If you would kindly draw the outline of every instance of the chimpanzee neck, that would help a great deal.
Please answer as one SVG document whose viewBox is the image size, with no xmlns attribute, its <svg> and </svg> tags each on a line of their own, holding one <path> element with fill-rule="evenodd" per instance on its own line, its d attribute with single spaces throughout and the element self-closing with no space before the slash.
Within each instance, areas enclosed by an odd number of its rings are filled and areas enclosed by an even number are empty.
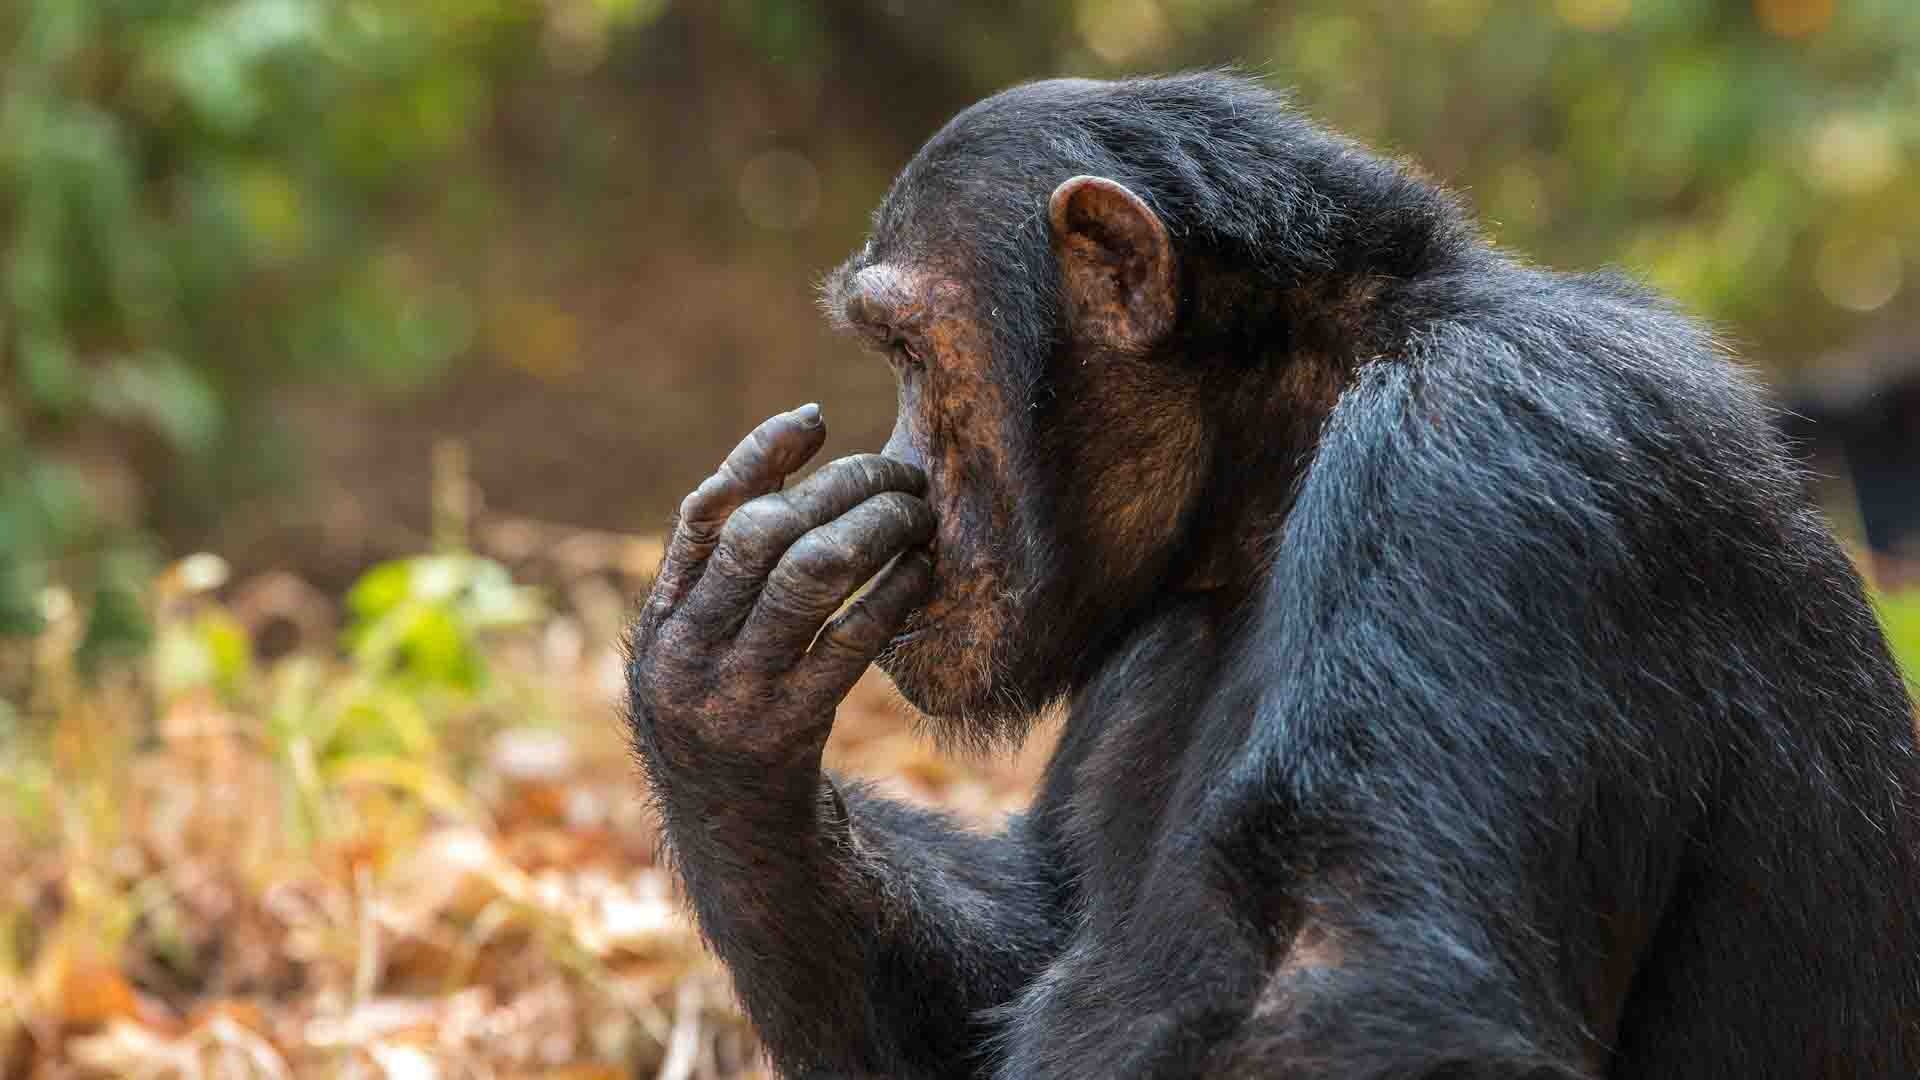
<svg viewBox="0 0 1920 1080">
<path fill-rule="evenodd" d="M 1208 431 L 1208 478 L 1188 518 L 1169 581 L 1180 594 L 1214 590 L 1246 596 L 1264 573 L 1264 560 L 1288 514 L 1300 473 L 1317 447 L 1321 427 L 1358 368 L 1369 359 L 1395 352 L 1400 344 L 1383 335 L 1381 313 L 1396 291 L 1393 282 L 1373 275 L 1331 272 L 1289 284 L 1265 273 L 1225 269 L 1192 259 L 1185 274 L 1191 325 L 1224 328 L 1187 336 L 1180 345 L 1196 368 Z"/>
</svg>

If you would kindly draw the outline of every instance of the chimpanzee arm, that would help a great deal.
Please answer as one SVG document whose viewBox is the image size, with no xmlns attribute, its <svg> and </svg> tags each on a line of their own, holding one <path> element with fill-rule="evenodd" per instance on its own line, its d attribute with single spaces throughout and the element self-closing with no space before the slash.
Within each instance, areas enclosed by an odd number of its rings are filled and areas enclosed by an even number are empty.
<svg viewBox="0 0 1920 1080">
<path fill-rule="evenodd" d="M 731 776 L 708 760 L 697 785 L 661 784 L 669 841 L 703 932 L 732 973 L 739 996 L 775 1062 L 790 1075 L 970 1076 L 978 1069 L 977 1050 L 990 1031 L 980 1012 L 1012 999 L 1057 947 L 1052 902 L 1021 818 L 994 836 L 965 832 L 944 818 L 820 776 L 813 785 L 770 783 L 763 777 Z"/>
<path fill-rule="evenodd" d="M 793 1075 L 964 1076 L 972 1072 L 980 1010 L 1007 1000 L 1048 953 L 1050 907 L 1019 825 L 995 838 L 967 835 L 940 819 L 852 791 L 844 799 L 820 766 L 837 705 L 926 589 L 930 567 L 918 549 L 934 531 L 922 474 L 911 466 L 869 454 L 840 459 L 784 491 L 784 480 L 821 446 L 825 431 L 816 409 L 804 408 L 763 423 L 684 504 L 660 574 L 630 635 L 628 677 L 633 742 L 663 817 L 667 843 L 706 936 L 731 970 L 741 998 L 776 1063 Z M 848 599 L 869 578 L 875 583 L 859 600 Z"/>
</svg>

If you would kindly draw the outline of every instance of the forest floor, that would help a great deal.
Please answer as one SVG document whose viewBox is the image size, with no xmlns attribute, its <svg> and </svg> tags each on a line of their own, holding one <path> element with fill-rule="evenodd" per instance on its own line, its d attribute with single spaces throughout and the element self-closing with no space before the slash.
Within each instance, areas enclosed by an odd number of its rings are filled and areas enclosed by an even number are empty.
<svg viewBox="0 0 1920 1080">
<path fill-rule="evenodd" d="M 199 554 L 166 568 L 149 590 L 150 645 L 131 661 L 93 656 L 79 602 L 57 589 L 45 594 L 46 631 L 25 643 L 0 644 L 0 1080 L 61 1077 L 232 1078 L 651 1077 L 706 1080 L 764 1075 L 752 1038 L 678 900 L 621 723 L 621 630 L 661 551 L 658 540 L 496 519 L 440 553 L 377 565 L 339 599 L 284 571 L 234 577 L 224 560 Z M 884 680 L 870 673 L 843 705 L 827 757 L 831 766 L 985 828 L 1027 800 L 1054 737 L 1046 725 L 1015 758 L 965 760 L 937 753 Z M 1911 670 L 1920 671 L 1920 592 L 1881 608 Z"/>
<path fill-rule="evenodd" d="M 341 605 L 283 573 L 232 584 L 221 561 L 202 555 L 173 566 L 154 584 L 154 647 L 136 666 L 90 670 L 79 619 L 52 596 L 48 631 L 0 660 L 0 686 L 17 690 L 0 723 L 0 1077 L 569 1077 L 733 1078 L 763 1074 L 726 984 L 677 901 L 620 721 L 618 636 L 632 581 L 658 546 L 600 537 L 598 553 L 627 559 L 616 581 L 586 572 L 538 594 L 508 581 L 500 564 L 465 555 L 419 558 L 374 569 Z M 907 711 L 883 680 L 870 675 L 841 708 L 829 764 L 986 827 L 1026 799 L 1045 753 L 1044 736 L 1015 760 L 955 761 L 912 733 Z"/>
</svg>

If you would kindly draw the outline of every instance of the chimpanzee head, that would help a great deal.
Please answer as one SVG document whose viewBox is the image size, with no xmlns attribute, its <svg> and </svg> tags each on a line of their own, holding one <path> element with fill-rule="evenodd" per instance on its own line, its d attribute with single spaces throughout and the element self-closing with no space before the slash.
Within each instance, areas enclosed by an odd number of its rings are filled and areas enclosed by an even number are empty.
<svg viewBox="0 0 1920 1080">
<path fill-rule="evenodd" d="M 884 453 L 923 467 L 940 527 L 934 546 L 935 590 L 879 661 L 907 698 L 950 733 L 979 740 L 1019 734 L 1024 720 L 1098 664 L 1120 626 L 1176 589 L 1200 589 L 1232 567 L 1212 497 L 1222 468 L 1264 468 L 1295 453 L 1282 417 L 1264 439 L 1273 453 L 1249 459 L 1227 446 L 1250 422 L 1246 407 L 1271 410 L 1273 388 L 1323 412 L 1337 392 L 1337 373 L 1301 364 L 1301 289 L 1340 267 L 1347 204 L 1381 196 L 1320 183 L 1370 184 L 1403 201 L 1431 196 L 1391 171 L 1326 164 L 1351 152 L 1253 82 L 1224 74 L 1107 83 L 1072 79 L 1023 85 L 968 108 L 929 141 L 902 172 L 878 210 L 869 242 L 826 280 L 823 300 L 830 318 L 887 359 L 898 380 L 897 422 Z M 1273 491 L 1287 490 L 1291 477 L 1274 474 Z"/>
</svg>

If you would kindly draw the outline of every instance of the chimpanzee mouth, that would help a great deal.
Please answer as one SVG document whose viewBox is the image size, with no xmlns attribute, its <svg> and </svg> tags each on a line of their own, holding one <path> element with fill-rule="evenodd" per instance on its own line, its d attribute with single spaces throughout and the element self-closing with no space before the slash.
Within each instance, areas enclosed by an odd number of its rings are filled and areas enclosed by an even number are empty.
<svg viewBox="0 0 1920 1080">
<path fill-rule="evenodd" d="M 902 647 L 911 644 L 927 633 L 935 624 L 926 617 L 935 590 L 929 589 L 928 594 L 907 611 L 902 619 L 901 629 L 891 637 L 883 649 L 883 655 L 891 654 Z M 937 541 L 917 550 L 933 566 L 937 566 Z M 888 563 L 887 569 L 891 569 L 909 553 L 904 553 Z M 869 582 L 867 588 L 871 588 L 873 583 Z"/>
</svg>

